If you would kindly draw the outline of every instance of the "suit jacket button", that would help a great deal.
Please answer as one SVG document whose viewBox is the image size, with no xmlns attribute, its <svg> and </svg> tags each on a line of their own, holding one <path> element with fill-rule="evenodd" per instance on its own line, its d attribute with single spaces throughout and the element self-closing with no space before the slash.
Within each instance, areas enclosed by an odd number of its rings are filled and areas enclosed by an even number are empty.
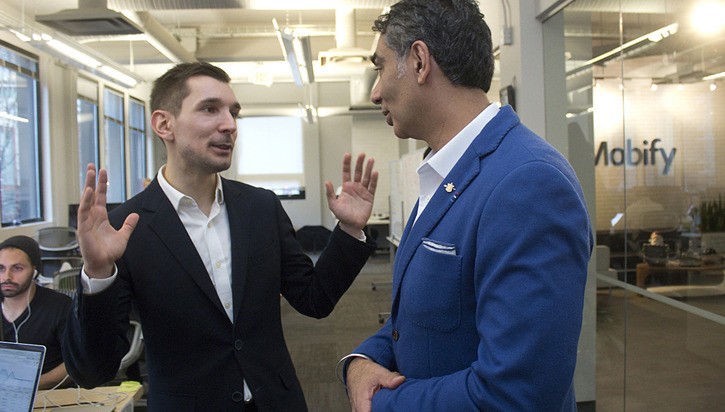
<svg viewBox="0 0 725 412">
<path fill-rule="evenodd" d="M 394 329 L 392 332 L 392 338 L 394 341 L 398 341 L 399 337 L 399 333 L 397 329 Z"/>
<path fill-rule="evenodd" d="M 238 339 L 239 340 L 235 340 L 234 345 L 235 349 L 238 351 L 242 349 L 244 345 L 244 343 L 243 341 Z"/>
<path fill-rule="evenodd" d="M 232 395 L 232 400 L 235 402 L 240 402 L 244 400 L 244 395 L 243 393 L 239 391 L 235 391 Z"/>
</svg>

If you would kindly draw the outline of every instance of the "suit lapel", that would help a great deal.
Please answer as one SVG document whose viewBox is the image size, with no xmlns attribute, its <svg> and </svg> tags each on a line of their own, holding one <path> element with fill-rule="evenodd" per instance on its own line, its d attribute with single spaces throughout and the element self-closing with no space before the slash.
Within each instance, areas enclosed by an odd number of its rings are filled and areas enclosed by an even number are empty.
<svg viewBox="0 0 725 412">
<path fill-rule="evenodd" d="M 465 191 L 469 185 L 480 172 L 482 160 L 485 156 L 495 151 L 508 131 L 520 122 L 509 106 L 503 106 L 499 112 L 484 128 L 474 140 L 450 172 L 444 179 L 441 187 L 437 188 L 433 196 L 417 221 L 411 224 L 417 213 L 418 202 L 411 214 L 395 257 L 393 284 L 393 311 L 396 311 L 399 298 L 399 289 L 408 266 L 415 252 L 421 243 L 423 238 L 429 235 L 450 208 L 460 197 L 465 196 Z M 445 188 L 448 183 L 453 184 L 450 192 Z"/>
<path fill-rule="evenodd" d="M 144 199 L 143 207 L 146 211 L 151 213 L 148 224 L 150 230 L 155 233 L 173 257 L 198 286 L 201 290 L 215 305 L 221 312 L 225 313 L 205 266 L 177 213 L 156 180 L 147 188 L 149 195 Z"/>
<path fill-rule="evenodd" d="M 230 228 L 232 267 L 232 277 L 231 281 L 233 297 L 234 318 L 235 322 L 239 316 L 242 303 L 242 299 L 247 277 L 247 266 L 250 236 L 250 205 L 249 200 L 242 195 L 242 191 L 239 188 L 232 185 L 226 180 L 222 178 L 222 184 Z"/>
</svg>

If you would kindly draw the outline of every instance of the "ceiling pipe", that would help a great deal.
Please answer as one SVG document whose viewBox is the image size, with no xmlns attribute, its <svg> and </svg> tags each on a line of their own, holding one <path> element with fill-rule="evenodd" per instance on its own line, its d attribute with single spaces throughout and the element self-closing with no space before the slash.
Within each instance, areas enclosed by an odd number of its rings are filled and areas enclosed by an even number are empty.
<svg viewBox="0 0 725 412">
<path fill-rule="evenodd" d="M 136 12 L 124 12 L 131 18 L 142 27 L 148 38 L 148 42 L 170 60 L 174 63 L 188 63 L 198 61 L 195 56 L 183 47 L 181 43 L 148 12 L 140 11 Z"/>
<path fill-rule="evenodd" d="M 336 36 L 336 47 L 340 49 L 351 48 L 356 47 L 355 30 L 355 10 L 351 8 L 338 8 L 335 10 Z"/>
</svg>

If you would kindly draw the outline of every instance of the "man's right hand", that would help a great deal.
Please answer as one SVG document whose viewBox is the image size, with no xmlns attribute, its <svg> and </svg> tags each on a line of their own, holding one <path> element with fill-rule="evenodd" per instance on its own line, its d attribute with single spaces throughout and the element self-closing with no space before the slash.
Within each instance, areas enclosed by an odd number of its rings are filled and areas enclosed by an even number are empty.
<svg viewBox="0 0 725 412">
<path fill-rule="evenodd" d="M 123 255 L 129 239 L 139 219 L 138 214 L 133 213 L 128 216 L 120 230 L 115 230 L 109 223 L 106 205 L 106 198 L 108 182 L 106 169 L 101 169 L 98 173 L 98 182 L 96 186 L 96 172 L 95 165 L 89 164 L 87 168 L 86 180 L 78 211 L 78 226 L 77 230 L 79 246 L 84 263 L 83 271 L 91 278 L 106 278 L 112 275 L 114 262 Z"/>
<path fill-rule="evenodd" d="M 405 377 L 396 372 L 392 372 L 385 368 L 365 358 L 355 358 L 349 363 L 346 376 L 347 380 L 348 396 L 351 403 L 352 411 L 357 412 L 366 412 L 371 411 L 372 402 L 372 398 L 377 391 L 383 388 L 394 389 L 401 385 L 405 381 Z"/>
</svg>

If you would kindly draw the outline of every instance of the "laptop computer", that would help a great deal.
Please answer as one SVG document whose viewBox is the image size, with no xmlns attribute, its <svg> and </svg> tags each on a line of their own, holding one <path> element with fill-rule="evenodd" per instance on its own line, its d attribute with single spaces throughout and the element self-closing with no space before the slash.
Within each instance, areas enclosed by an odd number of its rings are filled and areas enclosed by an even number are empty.
<svg viewBox="0 0 725 412">
<path fill-rule="evenodd" d="M 44 361 L 46 348 L 41 345 L 6 342 L 0 341 L 0 411 L 32 412 Z"/>
</svg>

